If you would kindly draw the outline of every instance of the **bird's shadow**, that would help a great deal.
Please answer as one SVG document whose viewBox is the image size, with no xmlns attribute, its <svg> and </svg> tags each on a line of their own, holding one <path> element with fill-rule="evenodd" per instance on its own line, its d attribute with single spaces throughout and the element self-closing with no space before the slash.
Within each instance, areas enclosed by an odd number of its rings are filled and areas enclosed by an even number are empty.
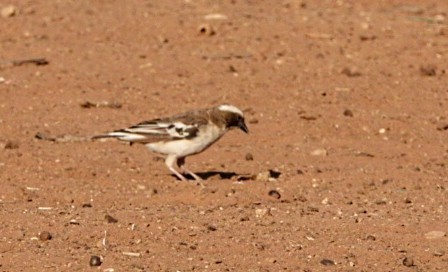
<svg viewBox="0 0 448 272">
<path fill-rule="evenodd" d="M 246 180 L 245 175 L 242 175 L 235 172 L 214 171 L 213 171 L 209 171 L 205 172 L 199 172 L 194 174 L 198 175 L 201 179 L 205 180 L 209 180 L 208 179 L 215 176 L 219 176 L 219 178 L 223 180 L 226 179 L 231 179 L 235 177 L 238 177 L 238 180 Z M 186 174 L 182 174 L 189 180 L 194 180 L 194 179 L 191 175 L 184 173 Z M 175 178 L 175 175 L 171 175 L 174 176 Z"/>
</svg>

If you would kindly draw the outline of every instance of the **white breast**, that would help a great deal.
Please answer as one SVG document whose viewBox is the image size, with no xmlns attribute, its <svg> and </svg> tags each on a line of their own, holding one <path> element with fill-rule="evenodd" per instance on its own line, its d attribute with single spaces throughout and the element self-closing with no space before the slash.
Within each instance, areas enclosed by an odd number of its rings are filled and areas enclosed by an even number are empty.
<svg viewBox="0 0 448 272">
<path fill-rule="evenodd" d="M 195 138 L 189 139 L 176 140 L 164 142 L 159 142 L 151 143 L 146 145 L 149 149 L 157 153 L 168 155 L 169 154 L 174 154 L 179 157 L 183 157 L 194 154 L 200 153 L 208 147 L 219 139 L 226 131 L 217 127 L 213 125 L 209 125 L 201 128 Z"/>
</svg>

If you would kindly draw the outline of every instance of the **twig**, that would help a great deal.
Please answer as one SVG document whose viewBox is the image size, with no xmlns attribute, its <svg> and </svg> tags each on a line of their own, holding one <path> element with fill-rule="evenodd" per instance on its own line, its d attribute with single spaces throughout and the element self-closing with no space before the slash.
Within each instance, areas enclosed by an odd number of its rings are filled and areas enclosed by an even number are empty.
<svg viewBox="0 0 448 272">
<path fill-rule="evenodd" d="M 17 66 L 21 66 L 27 64 L 34 64 L 38 66 L 43 65 L 48 65 L 49 63 L 49 61 L 47 59 L 43 58 L 32 58 L 30 59 L 13 60 L 7 61 L 0 61 L 0 68 L 12 67 Z"/>
<path fill-rule="evenodd" d="M 140 253 L 132 252 L 122 252 L 123 255 L 134 257 L 140 257 L 141 255 Z"/>
</svg>

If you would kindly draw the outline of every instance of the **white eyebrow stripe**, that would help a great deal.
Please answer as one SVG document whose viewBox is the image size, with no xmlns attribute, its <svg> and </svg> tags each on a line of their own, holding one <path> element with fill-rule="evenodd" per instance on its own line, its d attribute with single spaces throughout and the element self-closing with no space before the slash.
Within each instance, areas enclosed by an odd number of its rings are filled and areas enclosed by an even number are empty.
<svg viewBox="0 0 448 272">
<path fill-rule="evenodd" d="M 225 105 L 220 105 L 218 108 L 219 110 L 224 111 L 232 112 L 240 115 L 243 116 L 243 112 L 239 109 L 236 107 L 232 105 L 224 104 Z"/>
</svg>

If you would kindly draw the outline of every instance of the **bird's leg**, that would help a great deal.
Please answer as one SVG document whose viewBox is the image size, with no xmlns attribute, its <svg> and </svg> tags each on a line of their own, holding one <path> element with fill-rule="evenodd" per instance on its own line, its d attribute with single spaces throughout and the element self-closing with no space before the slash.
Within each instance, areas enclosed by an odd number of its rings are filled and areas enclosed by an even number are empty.
<svg viewBox="0 0 448 272">
<path fill-rule="evenodd" d="M 186 172 L 186 173 L 190 175 L 197 181 L 202 181 L 202 178 L 201 178 L 197 175 L 191 171 L 186 168 L 185 167 L 185 157 L 184 157 L 177 159 L 177 164 L 179 168 Z"/>
<path fill-rule="evenodd" d="M 165 163 L 170 171 L 177 176 L 180 180 L 185 181 L 187 181 L 187 179 L 174 168 L 176 162 L 178 162 L 178 158 L 176 156 L 172 155 L 168 155 L 165 161 Z"/>
</svg>

